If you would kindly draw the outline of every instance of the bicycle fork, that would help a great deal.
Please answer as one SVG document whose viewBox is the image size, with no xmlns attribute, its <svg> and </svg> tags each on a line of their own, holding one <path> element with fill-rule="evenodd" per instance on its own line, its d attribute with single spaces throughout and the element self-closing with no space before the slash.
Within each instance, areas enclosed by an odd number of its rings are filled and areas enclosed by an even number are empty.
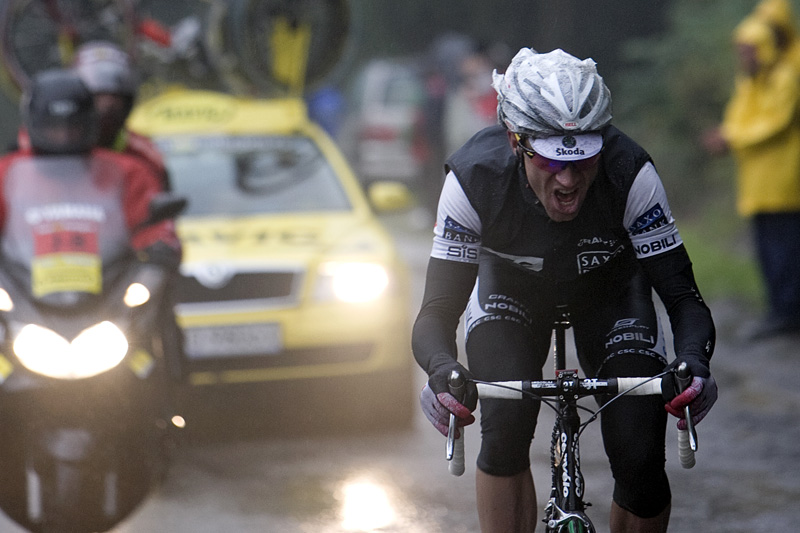
<svg viewBox="0 0 800 533">
<path fill-rule="evenodd" d="M 551 460 L 552 490 L 550 499 L 545 509 L 546 532 L 594 532 L 593 526 L 583 511 L 589 505 L 583 501 L 584 491 L 584 481 L 580 468 L 580 458 L 578 436 L 580 420 L 576 404 L 577 396 L 578 372 L 573 370 L 559 370 L 556 375 L 561 393 L 558 398 L 560 414 L 554 424 L 551 446 Z"/>
</svg>

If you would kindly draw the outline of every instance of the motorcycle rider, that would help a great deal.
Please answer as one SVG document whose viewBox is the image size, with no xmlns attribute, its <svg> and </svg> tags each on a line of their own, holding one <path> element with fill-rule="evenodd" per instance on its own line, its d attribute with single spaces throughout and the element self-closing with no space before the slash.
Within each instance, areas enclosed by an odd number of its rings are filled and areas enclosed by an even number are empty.
<svg viewBox="0 0 800 533">
<path fill-rule="evenodd" d="M 74 70 L 54 69 L 39 73 L 23 96 L 21 103 L 22 120 L 29 142 L 15 151 L 0 158 L 0 249 L 4 263 L 11 269 L 14 264 L 32 266 L 31 287 L 34 294 L 42 295 L 59 290 L 80 290 L 99 293 L 102 288 L 101 258 L 125 254 L 118 243 L 127 241 L 139 260 L 161 266 L 169 272 L 175 272 L 181 260 L 181 247 L 171 220 L 145 226 L 151 200 L 162 192 L 160 178 L 150 166 L 135 157 L 97 146 L 98 122 L 92 94 Z M 55 266 L 61 263 L 42 260 L 81 254 L 81 266 L 59 274 Z M 118 232 L 126 232 L 128 239 L 118 239 Z"/>
</svg>

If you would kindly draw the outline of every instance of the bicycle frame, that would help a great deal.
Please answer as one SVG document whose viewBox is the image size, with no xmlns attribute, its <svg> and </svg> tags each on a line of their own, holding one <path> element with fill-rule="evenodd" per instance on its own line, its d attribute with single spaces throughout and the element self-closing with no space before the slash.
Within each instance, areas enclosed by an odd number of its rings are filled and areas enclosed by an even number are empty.
<svg viewBox="0 0 800 533">
<path fill-rule="evenodd" d="M 580 466 L 579 436 L 580 432 L 580 417 L 577 406 L 577 401 L 580 396 L 576 388 L 579 381 L 577 370 L 566 370 L 566 332 L 571 326 L 569 314 L 564 310 L 554 324 L 554 359 L 556 379 L 560 393 L 556 398 L 555 408 L 556 413 L 551 442 L 551 494 L 545 509 L 546 532 L 575 531 L 595 532 L 594 526 L 584 511 L 589 504 L 584 501 L 584 480 Z"/>
</svg>

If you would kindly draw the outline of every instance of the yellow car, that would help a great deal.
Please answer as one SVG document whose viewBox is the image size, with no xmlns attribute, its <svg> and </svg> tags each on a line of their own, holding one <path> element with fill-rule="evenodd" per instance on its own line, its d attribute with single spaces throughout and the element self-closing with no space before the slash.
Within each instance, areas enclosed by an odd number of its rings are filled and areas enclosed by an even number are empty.
<svg viewBox="0 0 800 533">
<path fill-rule="evenodd" d="M 164 155 L 174 192 L 189 199 L 189 206 L 178 221 L 178 232 L 185 249 L 178 290 L 177 315 L 184 334 L 188 382 L 197 395 L 225 403 L 232 396 L 216 392 L 246 386 L 288 394 L 322 393 L 326 399 L 321 411 L 355 410 L 364 419 L 390 413 L 395 422 L 408 422 L 411 410 L 411 384 L 410 321 L 407 274 L 392 241 L 375 216 L 365 194 L 340 151 L 320 127 L 309 120 L 302 99 L 248 99 L 207 91 L 173 90 L 139 104 L 130 117 L 129 128 L 152 138 Z M 376 184 L 371 191 L 373 203 L 404 204 L 406 190 L 398 184 Z"/>
</svg>

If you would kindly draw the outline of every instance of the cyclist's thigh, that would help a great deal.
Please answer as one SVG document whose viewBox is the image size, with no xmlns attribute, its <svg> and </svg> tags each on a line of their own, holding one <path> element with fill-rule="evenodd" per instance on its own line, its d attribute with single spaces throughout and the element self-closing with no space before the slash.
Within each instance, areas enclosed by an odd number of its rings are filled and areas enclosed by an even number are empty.
<svg viewBox="0 0 800 533">
<path fill-rule="evenodd" d="M 666 364 L 664 338 L 653 301 L 652 290 L 643 273 L 639 270 L 624 284 L 610 287 L 599 297 L 593 293 L 592 302 L 579 302 L 572 311 L 576 345 L 580 359 L 580 364 L 587 376 L 600 376 L 607 377 L 653 375 L 661 371 Z"/>
<path fill-rule="evenodd" d="M 466 346 L 470 372 L 480 380 L 541 379 L 543 365 L 549 350 L 551 334 L 551 324 L 529 307 L 529 293 L 524 284 L 507 283 L 507 277 L 502 278 L 505 283 L 494 283 L 488 275 L 480 276 L 470 301 L 466 327 L 468 332 Z M 482 445 L 477 464 L 484 471 L 493 475 L 515 475 L 529 466 L 529 447 L 535 428 L 539 407 L 538 402 L 524 402 L 509 400 L 481 400 L 481 413 Z"/>
<path fill-rule="evenodd" d="M 574 313 L 576 343 L 582 355 L 581 363 L 587 374 L 605 377 L 634 376 L 648 376 L 658 374 L 666 365 L 664 342 L 653 300 L 651 287 L 642 275 L 636 274 L 628 284 L 602 299 L 601 303 Z M 669 489 L 663 472 L 665 461 L 665 438 L 667 417 L 661 396 L 631 396 L 617 399 L 602 412 L 601 425 L 605 448 L 616 483 L 615 498 L 617 502 L 640 516 L 645 516 L 663 509 L 669 499 Z"/>
</svg>

